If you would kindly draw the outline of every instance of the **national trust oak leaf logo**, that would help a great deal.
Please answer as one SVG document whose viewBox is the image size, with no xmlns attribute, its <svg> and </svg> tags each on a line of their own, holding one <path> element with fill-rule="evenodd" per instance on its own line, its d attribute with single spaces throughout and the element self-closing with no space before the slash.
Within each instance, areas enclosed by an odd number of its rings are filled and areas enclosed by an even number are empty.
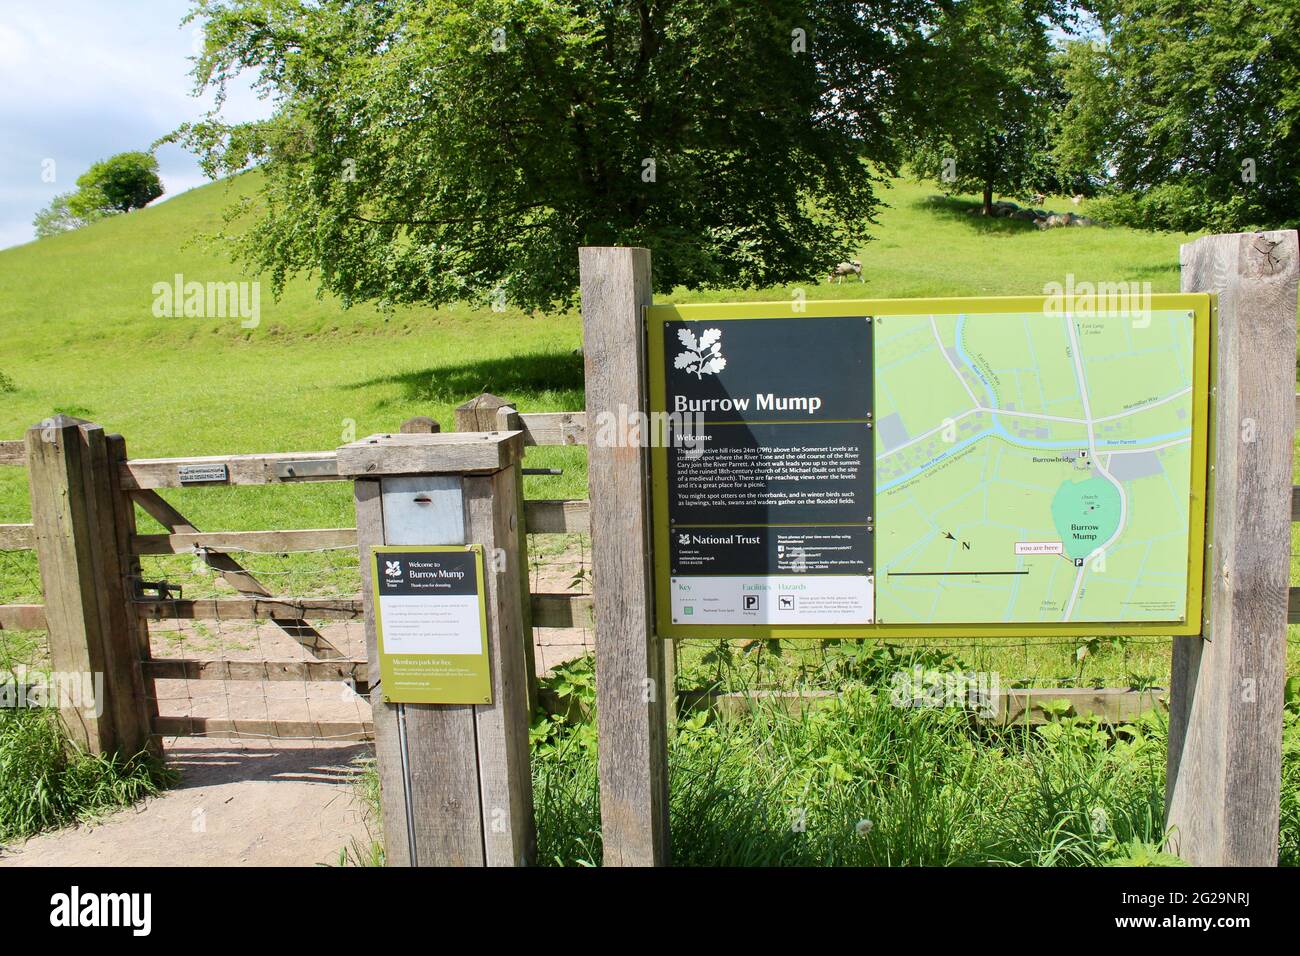
<svg viewBox="0 0 1300 956">
<path fill-rule="evenodd" d="M 728 363 L 721 353 L 720 339 L 722 334 L 721 329 L 713 328 L 704 330 L 697 341 L 695 334 L 688 329 L 678 329 L 678 338 L 685 350 L 676 357 L 674 364 L 676 369 L 684 369 L 689 373 L 694 373 L 699 380 L 705 374 L 715 374 L 723 370 Z"/>
<path fill-rule="evenodd" d="M 400 561 L 395 560 L 391 561 L 385 561 L 385 572 L 386 576 L 392 578 L 401 576 L 401 568 Z"/>
</svg>

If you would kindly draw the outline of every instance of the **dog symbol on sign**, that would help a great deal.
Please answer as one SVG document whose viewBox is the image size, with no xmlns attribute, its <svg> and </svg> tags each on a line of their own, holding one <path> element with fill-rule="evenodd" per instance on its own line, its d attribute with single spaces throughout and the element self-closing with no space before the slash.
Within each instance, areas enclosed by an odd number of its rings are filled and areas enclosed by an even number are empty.
<svg viewBox="0 0 1300 956">
<path fill-rule="evenodd" d="M 793 595 L 781 595 L 779 598 L 779 607 L 783 610 L 793 610 L 795 607 L 795 599 Z"/>
</svg>

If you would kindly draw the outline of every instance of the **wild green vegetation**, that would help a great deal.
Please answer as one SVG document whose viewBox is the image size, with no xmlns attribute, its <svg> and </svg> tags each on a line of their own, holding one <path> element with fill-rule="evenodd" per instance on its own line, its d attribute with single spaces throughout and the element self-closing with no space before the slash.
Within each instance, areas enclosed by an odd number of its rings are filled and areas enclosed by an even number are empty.
<svg viewBox="0 0 1300 956">
<path fill-rule="evenodd" d="M 902 154 L 885 120 L 918 90 L 913 44 L 933 6 L 930 0 L 770 1 L 761 4 L 679 0 L 671 4 L 486 0 L 395 0 L 382 4 L 197 0 L 192 18 L 203 24 L 206 44 L 193 72 L 198 88 L 221 91 L 234 75 L 251 76 L 278 106 L 270 119 L 231 124 L 215 114 L 183 127 L 175 137 L 199 154 L 207 172 L 224 176 L 255 164 L 265 173 L 263 207 L 231 244 L 278 283 L 302 273 L 345 300 L 432 304 L 460 301 L 517 303 L 544 311 L 574 301 L 577 246 L 642 245 L 655 251 L 658 289 L 764 286 L 820 273 L 865 238 L 875 205 L 875 171 L 895 165 Z"/>
<path fill-rule="evenodd" d="M 1156 715 L 1114 728 L 1063 715 L 1040 728 L 981 731 L 964 708 L 899 708 L 890 699 L 889 679 L 895 667 L 911 661 L 879 657 L 880 668 L 868 667 L 822 707 L 791 713 L 768 700 L 753 698 L 745 716 L 718 720 L 705 711 L 681 716 L 670 750 L 674 862 L 680 865 L 1085 865 L 1171 862 L 1161 854 L 1165 729 Z M 570 719 L 540 718 L 533 727 L 540 859 L 547 864 L 592 865 L 601 859 L 591 684 L 574 679 L 591 666 L 588 660 L 568 665 L 552 683 L 581 687 Z"/>
<path fill-rule="evenodd" d="M 1300 143 L 1300 11 L 1292 0 L 1258 0 L 1247 8 L 1232 0 L 1103 0 L 1082 5 L 1095 14 L 1095 30 L 1089 42 L 1071 43 L 1061 53 L 1058 70 L 1063 94 L 1052 136 L 1052 152 L 1060 177 L 1084 181 L 1090 194 L 1095 186 L 1104 199 L 1093 210 L 1109 222 L 1152 228 L 1193 228 L 1225 233 L 1252 228 L 1294 228 L 1300 218 L 1300 180 L 1292 160 Z"/>
<path fill-rule="evenodd" d="M 157 793 L 176 778 L 152 754 L 142 753 L 129 758 L 97 756 L 73 746 L 55 710 L 28 705 L 26 686 L 42 683 L 46 663 L 43 633 L 0 631 L 0 847 L 48 829 L 86 821 Z M 0 552 L 0 576 L 6 573 L 7 552 Z"/>
<path fill-rule="evenodd" d="M 954 190 L 981 190 L 983 214 L 994 216 L 993 192 L 1101 194 L 1109 220 L 1145 228 L 1278 228 L 1300 220 L 1300 181 L 1289 159 L 1296 147 L 1296 14 L 1291 0 L 1269 0 L 1247 10 L 1230 0 L 852 0 L 638 3 L 399 0 L 375 6 L 341 1 L 197 0 L 186 22 L 202 24 L 205 42 L 192 70 L 197 92 L 215 92 L 219 104 L 233 78 L 246 78 L 276 106 L 271 117 L 231 123 L 216 109 L 164 137 L 191 147 L 214 178 L 256 167 L 264 174 L 257 205 L 231 207 L 248 221 L 220 233 L 238 258 L 265 273 L 276 290 L 297 275 L 345 301 L 437 305 L 464 300 L 548 311 L 571 304 L 578 284 L 573 252 L 579 246 L 639 245 L 655 253 L 655 289 L 725 290 L 804 280 L 834 267 L 869 235 L 884 181 L 908 166 Z"/>
<path fill-rule="evenodd" d="M 1167 727 L 1160 711 L 1117 725 L 1071 716 L 1060 706 L 1041 727 L 982 728 L 969 710 L 893 706 L 889 685 L 895 669 L 936 664 L 933 654 L 894 654 L 848 641 L 855 670 L 834 699 L 794 711 L 762 698 L 751 698 L 743 715 L 722 720 L 703 710 L 681 714 L 670 748 L 671 824 L 676 865 L 1177 866 L 1181 861 L 1163 849 L 1167 835 L 1162 831 Z M 550 866 L 597 866 L 601 858 L 593 660 L 587 656 L 558 668 L 542 685 L 559 705 L 536 716 L 531 732 L 539 864 Z M 1280 863 L 1300 866 L 1300 701 L 1292 696 L 1285 717 Z M 369 843 L 355 842 L 339 852 L 343 865 L 383 865 L 378 776 L 370 762 L 357 785 L 369 819 Z"/>
<path fill-rule="evenodd" d="M 0 845 L 46 830 L 88 820 L 159 792 L 173 778 L 157 761 L 144 754 L 128 759 L 97 756 L 74 749 L 68 742 L 55 711 L 43 709 L 9 709 L 0 709 Z M 0 685 L 9 682 L 13 677 L 0 668 Z"/>
</svg>

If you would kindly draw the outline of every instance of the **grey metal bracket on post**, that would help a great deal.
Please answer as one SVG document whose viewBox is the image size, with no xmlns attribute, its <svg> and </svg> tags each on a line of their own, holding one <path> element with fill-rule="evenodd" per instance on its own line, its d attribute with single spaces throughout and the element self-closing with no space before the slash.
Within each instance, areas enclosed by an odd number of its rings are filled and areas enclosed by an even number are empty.
<svg viewBox="0 0 1300 956">
<path fill-rule="evenodd" d="M 372 547 L 385 544 L 481 544 L 484 550 L 485 588 L 493 704 L 483 705 L 387 704 L 379 693 L 372 696 L 386 856 L 389 865 L 526 865 L 534 861 L 535 843 L 528 737 L 527 673 L 522 644 L 521 562 L 518 533 L 523 432 L 517 431 L 445 433 L 402 433 L 373 435 L 337 449 L 337 474 L 354 480 L 370 687 L 379 684 L 379 661 L 370 569 Z"/>
</svg>

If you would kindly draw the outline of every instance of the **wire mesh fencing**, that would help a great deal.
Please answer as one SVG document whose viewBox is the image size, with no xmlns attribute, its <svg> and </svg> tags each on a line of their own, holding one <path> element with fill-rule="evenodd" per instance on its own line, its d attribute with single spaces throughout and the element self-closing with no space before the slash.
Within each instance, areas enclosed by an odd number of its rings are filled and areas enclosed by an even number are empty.
<svg viewBox="0 0 1300 956">
<path fill-rule="evenodd" d="M 557 593 L 591 596 L 592 580 L 589 536 L 582 534 L 563 535 L 529 535 L 529 584 L 531 593 Z M 540 676 L 567 662 L 594 652 L 594 632 L 589 626 L 564 628 L 534 627 L 533 632 L 536 671 Z"/>
<path fill-rule="evenodd" d="M 0 683 L 15 679 L 21 682 L 31 673 L 47 669 L 49 664 L 49 649 L 45 631 L 40 628 L 0 627 Z M 37 555 L 33 550 L 0 549 L 0 605 L 39 605 L 43 602 Z"/>
<path fill-rule="evenodd" d="M 246 611 L 249 600 L 335 599 L 342 605 L 360 600 L 357 548 L 336 547 L 267 554 L 223 548 L 221 553 L 236 560 L 241 573 L 212 567 L 206 552 L 141 558 L 141 584 L 150 589 L 164 583 L 168 594 L 188 600 L 213 601 L 215 612 L 191 619 L 163 616 L 149 621 L 151 700 L 164 729 L 184 729 L 188 736 L 360 739 L 371 718 L 365 679 L 366 644 L 364 622 L 358 606 L 351 616 L 294 619 L 250 617 Z M 251 594 L 249 581 L 256 582 L 270 597 Z"/>
</svg>

